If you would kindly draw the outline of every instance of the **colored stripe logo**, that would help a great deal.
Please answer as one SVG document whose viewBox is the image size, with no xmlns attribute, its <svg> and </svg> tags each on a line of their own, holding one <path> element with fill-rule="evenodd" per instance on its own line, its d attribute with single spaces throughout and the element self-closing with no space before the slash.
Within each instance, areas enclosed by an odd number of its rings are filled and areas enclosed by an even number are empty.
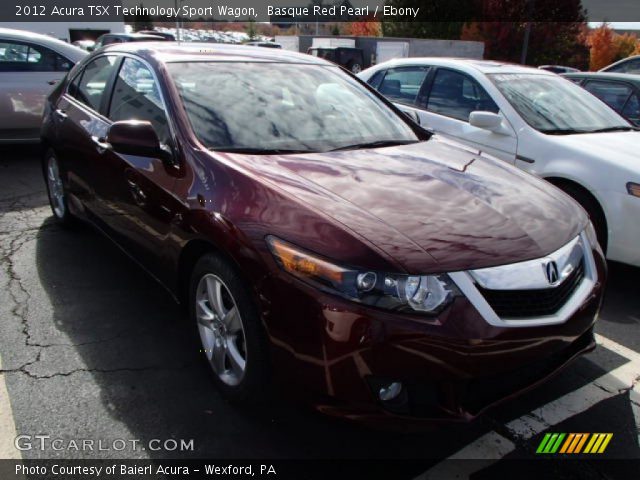
<svg viewBox="0 0 640 480">
<path fill-rule="evenodd" d="M 613 435 L 612 433 L 547 433 L 540 443 L 535 454 L 577 454 L 581 453 L 588 454 L 602 454 L 607 447 Z"/>
</svg>

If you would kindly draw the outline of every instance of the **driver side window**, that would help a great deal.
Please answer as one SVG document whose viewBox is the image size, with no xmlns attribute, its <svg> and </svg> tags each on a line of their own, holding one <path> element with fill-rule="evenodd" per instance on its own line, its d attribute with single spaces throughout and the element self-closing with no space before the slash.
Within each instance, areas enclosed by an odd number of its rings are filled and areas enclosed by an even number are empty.
<svg viewBox="0 0 640 480">
<path fill-rule="evenodd" d="M 108 118 L 113 121 L 132 120 L 139 120 L 148 121 L 152 124 L 161 143 L 170 144 L 170 131 L 167 116 L 162 101 L 158 84 L 149 68 L 140 61 L 127 57 L 123 62 L 116 80 L 109 109 Z"/>
<path fill-rule="evenodd" d="M 464 121 L 468 121 L 470 113 L 474 111 L 485 111 L 499 113 L 499 109 L 485 90 L 473 79 L 459 72 L 447 69 L 438 69 L 428 98 L 427 109 L 432 112 Z"/>
</svg>

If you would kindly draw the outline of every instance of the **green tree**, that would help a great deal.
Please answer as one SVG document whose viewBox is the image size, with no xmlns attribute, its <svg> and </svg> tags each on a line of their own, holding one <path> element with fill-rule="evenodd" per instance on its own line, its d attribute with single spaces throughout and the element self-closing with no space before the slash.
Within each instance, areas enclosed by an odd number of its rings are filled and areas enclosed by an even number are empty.
<svg viewBox="0 0 640 480">
<path fill-rule="evenodd" d="M 527 8 L 531 6 L 528 0 L 483 0 L 482 21 L 467 23 L 463 29 L 460 39 L 482 41 L 485 45 L 485 58 L 489 59 L 520 63 L 528 20 L 530 31 L 526 61 L 528 65 L 559 64 L 573 66 L 583 69 L 587 67 L 589 60 L 589 52 L 585 40 L 587 27 L 585 11 L 580 0 L 535 0 L 533 13 L 527 14 Z"/>
<path fill-rule="evenodd" d="M 249 36 L 249 40 L 251 41 L 256 39 L 257 34 L 255 22 L 255 21 L 251 19 L 247 22 L 246 31 L 247 35 Z"/>
<path fill-rule="evenodd" d="M 403 21 L 402 17 L 384 19 L 382 23 L 384 36 L 441 39 L 459 39 L 464 20 L 474 18 L 478 7 L 473 0 L 387 0 L 385 4 L 399 8 L 419 8 L 418 15 L 410 21 Z"/>
</svg>

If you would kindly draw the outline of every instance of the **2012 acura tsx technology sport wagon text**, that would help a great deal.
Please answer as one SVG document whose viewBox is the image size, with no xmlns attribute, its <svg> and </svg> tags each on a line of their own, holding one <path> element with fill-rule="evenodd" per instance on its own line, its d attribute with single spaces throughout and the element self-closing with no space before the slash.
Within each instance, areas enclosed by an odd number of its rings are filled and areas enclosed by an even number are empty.
<svg viewBox="0 0 640 480">
<path fill-rule="evenodd" d="M 82 60 L 49 96 L 43 121 L 43 167 L 54 217 L 64 225 L 81 218 L 102 230 L 189 307 L 191 324 L 200 349 L 223 396 L 245 402 L 263 397 L 264 390 L 278 381 L 294 392 L 311 392 L 317 409 L 332 415 L 382 425 L 409 418 L 412 422 L 471 419 L 488 407 L 536 385 L 594 346 L 593 327 L 600 305 L 606 273 L 605 261 L 585 212 L 571 198 L 549 184 L 500 161 L 422 130 L 380 95 L 337 66 L 315 57 L 268 49 L 246 47 L 149 43 L 111 45 Z"/>
</svg>

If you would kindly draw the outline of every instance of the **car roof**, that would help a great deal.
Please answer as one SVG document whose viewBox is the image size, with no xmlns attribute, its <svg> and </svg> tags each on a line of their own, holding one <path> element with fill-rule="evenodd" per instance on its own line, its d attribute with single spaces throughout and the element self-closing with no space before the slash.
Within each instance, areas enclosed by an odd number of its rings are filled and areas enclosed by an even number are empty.
<svg viewBox="0 0 640 480">
<path fill-rule="evenodd" d="M 39 34 L 34 32 L 12 29 L 0 28 L 0 36 L 7 39 L 28 42 L 48 48 L 76 63 L 83 59 L 88 53 L 82 49 L 53 37 L 46 35 Z"/>
<path fill-rule="evenodd" d="M 572 78 L 606 79 L 612 80 L 625 81 L 640 84 L 640 74 L 633 74 L 606 72 L 576 72 L 572 73 L 562 74 L 563 77 Z"/>
<path fill-rule="evenodd" d="M 299 63 L 336 66 L 325 60 L 310 55 L 279 49 L 269 49 L 257 46 L 190 42 L 186 43 L 161 41 L 157 42 L 150 42 L 132 42 L 108 45 L 100 50 L 100 52 L 117 52 L 134 54 L 147 59 L 155 59 L 163 63 L 193 61 L 239 61 L 294 63 Z"/>
<path fill-rule="evenodd" d="M 485 74 L 496 73 L 527 73 L 545 75 L 555 75 L 554 73 L 540 69 L 504 62 L 477 59 L 461 58 L 437 57 L 410 57 L 406 58 L 393 60 L 384 63 L 384 65 L 395 66 L 423 64 L 450 67 L 462 67 L 468 70 L 474 70 Z"/>
<path fill-rule="evenodd" d="M 604 71 L 614 66 L 625 63 L 629 61 L 639 59 L 640 55 L 633 55 L 628 57 L 627 57 L 617 61 L 599 70 L 600 71 Z"/>
</svg>

